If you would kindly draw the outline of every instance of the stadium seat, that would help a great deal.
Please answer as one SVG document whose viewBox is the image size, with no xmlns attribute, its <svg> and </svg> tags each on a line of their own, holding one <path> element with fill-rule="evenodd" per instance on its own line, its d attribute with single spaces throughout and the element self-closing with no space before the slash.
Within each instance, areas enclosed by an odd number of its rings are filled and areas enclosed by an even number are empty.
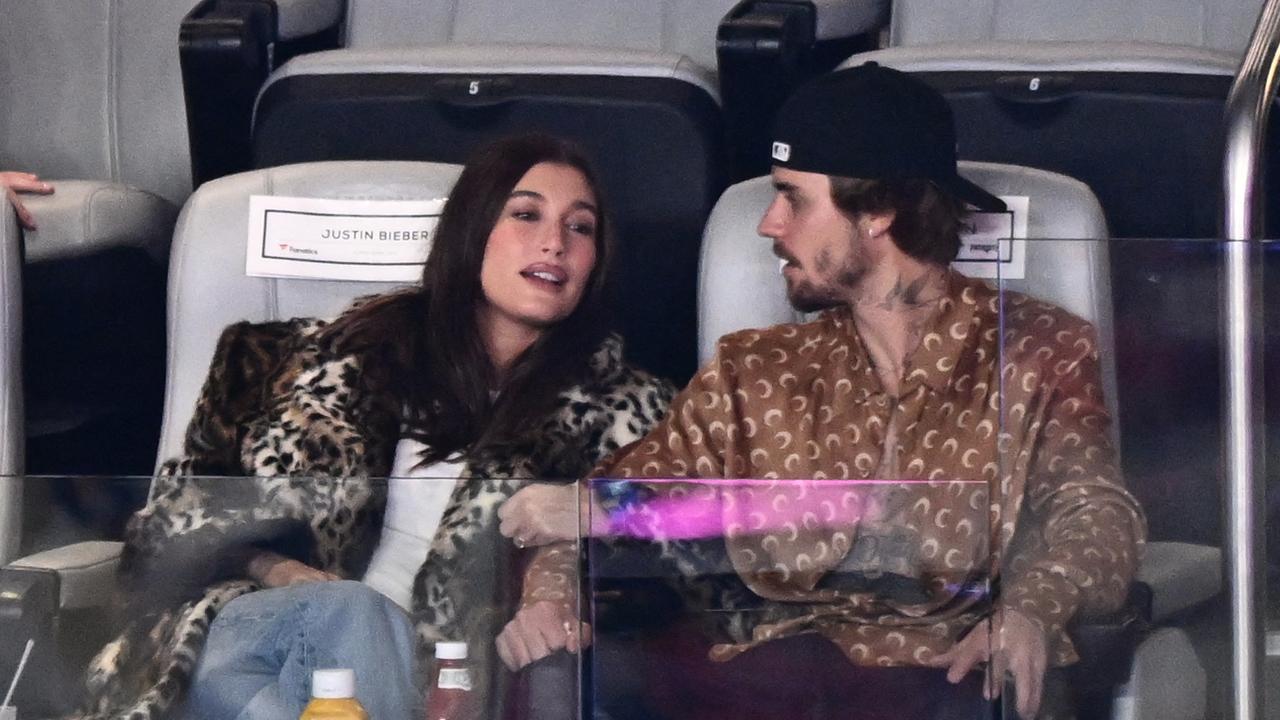
<svg viewBox="0 0 1280 720">
<path fill-rule="evenodd" d="M 1084 183 L 1059 174 L 1031 168 L 990 163 L 961 162 L 960 173 L 998 196 L 1028 196 L 1026 279 L 1001 281 L 1001 287 L 1051 301 L 1092 322 L 1098 330 L 1103 364 L 1104 392 L 1114 413 L 1117 393 L 1107 227 L 1098 200 Z M 704 362 L 712 357 L 718 337 L 744 327 L 761 327 L 803 319 L 787 302 L 770 243 L 756 234 L 756 226 L 775 193 L 768 177 L 760 177 L 730 187 L 717 204 L 704 234 L 699 279 L 699 355 Z M 1136 651 L 1131 645 L 1112 656 L 1113 645 L 1087 658 L 1071 681 L 1077 691 L 1094 692 L 1100 684 L 1115 687 L 1112 717 L 1123 720 L 1166 718 L 1199 720 L 1204 714 L 1206 674 L 1183 630 L 1169 625 L 1147 633 Z M 1135 633 L 1147 622 L 1162 623 L 1219 594 L 1221 553 L 1215 548 L 1184 543 L 1149 543 L 1138 580 L 1151 588 L 1153 611 L 1138 606 L 1136 616 L 1125 618 L 1126 626 L 1101 632 L 1094 626 L 1076 629 L 1081 634 Z M 1131 653 L 1136 659 L 1131 674 L 1124 659 Z"/>
<path fill-rule="evenodd" d="M 26 310 L 34 322 L 27 323 L 25 351 L 42 361 L 27 364 L 28 468 L 44 473 L 145 472 L 158 417 L 163 340 L 163 287 L 169 229 L 135 238 L 81 226 L 88 219 L 76 214 L 92 182 L 94 223 L 108 213 L 120 220 L 151 212 L 147 227 L 169 224 L 192 187 L 176 42 L 180 18 L 196 0 L 142 0 L 126 3 L 97 0 L 62 6 L 34 0 L 0 0 L 0 169 L 34 172 L 54 184 L 61 199 L 46 203 L 29 199 L 42 229 L 27 238 Z"/>
<path fill-rule="evenodd" d="M 349 281 L 250 277 L 244 272 L 250 195 L 273 195 L 309 198 L 383 200 L 426 200 L 446 198 L 461 167 L 447 164 L 408 162 L 329 162 L 302 164 L 247 172 L 204 184 L 187 202 L 175 233 L 171 260 L 168 308 L 168 354 L 164 417 L 157 462 L 181 453 L 183 436 L 208 370 L 217 339 L 225 327 L 240 321 L 261 322 L 299 317 L 333 317 L 358 297 L 388 290 L 397 284 Z"/>
</svg>

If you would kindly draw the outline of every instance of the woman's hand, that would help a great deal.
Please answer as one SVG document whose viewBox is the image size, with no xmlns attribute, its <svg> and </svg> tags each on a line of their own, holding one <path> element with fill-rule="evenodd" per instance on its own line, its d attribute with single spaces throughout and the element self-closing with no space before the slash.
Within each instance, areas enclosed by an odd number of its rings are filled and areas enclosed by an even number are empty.
<svg viewBox="0 0 1280 720">
<path fill-rule="evenodd" d="M 591 644 L 591 628 L 589 624 L 579 622 L 578 618 L 561 603 L 549 601 L 540 601 L 521 608 L 498 636 L 495 643 L 499 656 L 507 667 L 514 672 L 561 649 L 575 654 Z"/>
<path fill-rule="evenodd" d="M 954 684 L 982 663 L 991 661 L 989 681 L 984 694 L 989 700 L 999 697 L 1007 673 L 1013 678 L 1016 695 L 1016 708 L 1019 715 L 1027 720 L 1035 717 L 1041 703 L 1048 657 L 1046 637 L 1040 627 L 1017 610 L 1005 609 L 999 616 L 999 632 L 996 638 L 990 638 L 991 620 L 983 620 L 947 652 L 932 659 L 928 664 L 933 667 L 948 669 L 947 680 Z"/>
<path fill-rule="evenodd" d="M 37 175 L 28 173 L 8 171 L 0 173 L 0 187 L 3 191 L 8 201 L 13 207 L 23 228 L 30 230 L 36 230 L 36 224 L 33 216 L 25 207 L 17 193 L 52 194 L 55 188 L 49 183 L 40 181 Z"/>
<path fill-rule="evenodd" d="M 524 547 L 543 545 L 555 542 L 576 540 L 581 532 L 587 532 L 585 524 L 589 518 L 596 535 L 601 528 L 607 528 L 607 512 L 595 502 L 591 491 L 576 484 L 559 485 L 547 484 L 533 484 L 519 490 L 498 509 L 499 529 L 503 535 L 512 538 L 517 546 Z"/>
<path fill-rule="evenodd" d="M 249 577 L 266 588 L 278 588 L 310 582 L 322 582 L 340 580 L 338 575 L 317 569 L 293 559 L 268 551 L 264 551 L 251 558 L 248 567 Z"/>
</svg>

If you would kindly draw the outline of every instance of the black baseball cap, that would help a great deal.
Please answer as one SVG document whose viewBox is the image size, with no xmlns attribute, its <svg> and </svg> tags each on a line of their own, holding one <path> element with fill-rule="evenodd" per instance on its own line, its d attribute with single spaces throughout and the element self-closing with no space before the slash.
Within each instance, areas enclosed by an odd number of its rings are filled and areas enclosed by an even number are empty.
<svg viewBox="0 0 1280 720">
<path fill-rule="evenodd" d="M 984 211 L 1006 211 L 1006 203 L 957 174 L 957 143 L 953 115 L 948 102 L 933 88 L 907 74 L 870 62 L 820 76 L 801 86 L 785 103 L 776 117 L 772 157 L 775 165 L 795 170 L 862 179 L 928 179 L 950 195 Z"/>
</svg>

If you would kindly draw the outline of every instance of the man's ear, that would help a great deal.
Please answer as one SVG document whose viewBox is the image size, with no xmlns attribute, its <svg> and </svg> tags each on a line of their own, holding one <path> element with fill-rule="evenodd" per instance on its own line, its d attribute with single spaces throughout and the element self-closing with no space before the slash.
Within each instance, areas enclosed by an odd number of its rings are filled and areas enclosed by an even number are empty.
<svg viewBox="0 0 1280 720">
<path fill-rule="evenodd" d="M 896 212 L 892 211 L 885 211 L 883 212 L 863 212 L 858 219 L 865 237 L 878 238 L 886 234 L 892 225 L 896 217 Z"/>
</svg>

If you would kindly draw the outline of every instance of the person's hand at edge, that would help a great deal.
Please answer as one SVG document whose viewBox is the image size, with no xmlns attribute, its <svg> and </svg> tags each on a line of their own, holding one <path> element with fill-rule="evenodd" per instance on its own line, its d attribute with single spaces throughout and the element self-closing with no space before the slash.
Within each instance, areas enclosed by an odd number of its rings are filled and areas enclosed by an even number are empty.
<svg viewBox="0 0 1280 720">
<path fill-rule="evenodd" d="M 576 654 L 591 644 L 591 628 L 589 624 L 583 623 L 562 603 L 550 601 L 540 601 L 522 607 L 496 638 L 495 643 L 499 655 L 505 665 L 514 672 L 561 649 Z"/>
<path fill-rule="evenodd" d="M 590 489 L 581 484 L 538 484 L 523 487 L 499 507 L 497 515 L 500 521 L 499 530 L 503 535 L 512 539 L 518 547 L 530 547 L 578 539 L 580 532 L 596 536 L 607 533 L 608 513 L 599 505 Z M 585 527 L 589 519 L 592 527 Z"/>
<path fill-rule="evenodd" d="M 1042 699 L 1048 658 L 1047 643 L 1044 632 L 1034 621 L 1016 610 L 1004 609 L 999 616 L 998 635 L 991 636 L 991 619 L 983 620 L 948 651 L 931 659 L 927 664 L 932 667 L 947 669 L 947 681 L 957 684 L 969 673 L 985 662 L 991 662 L 984 695 L 989 701 L 999 697 L 1007 673 L 1012 676 L 1016 695 L 1016 708 L 1019 715 L 1026 720 L 1031 720 L 1038 712 Z"/>
<path fill-rule="evenodd" d="M 54 187 L 50 183 L 41 181 L 37 175 L 29 173 L 12 171 L 2 171 L 0 175 L 0 184 L 4 189 L 5 196 L 16 212 L 20 223 L 26 230 L 36 230 L 37 226 L 34 217 L 21 200 L 18 193 L 26 193 L 46 195 L 54 193 Z"/>
<path fill-rule="evenodd" d="M 310 582 L 322 582 L 340 580 L 338 575 L 315 568 L 293 559 L 268 551 L 263 551 L 254 556 L 248 564 L 248 576 L 266 588 L 278 588 Z"/>
</svg>

